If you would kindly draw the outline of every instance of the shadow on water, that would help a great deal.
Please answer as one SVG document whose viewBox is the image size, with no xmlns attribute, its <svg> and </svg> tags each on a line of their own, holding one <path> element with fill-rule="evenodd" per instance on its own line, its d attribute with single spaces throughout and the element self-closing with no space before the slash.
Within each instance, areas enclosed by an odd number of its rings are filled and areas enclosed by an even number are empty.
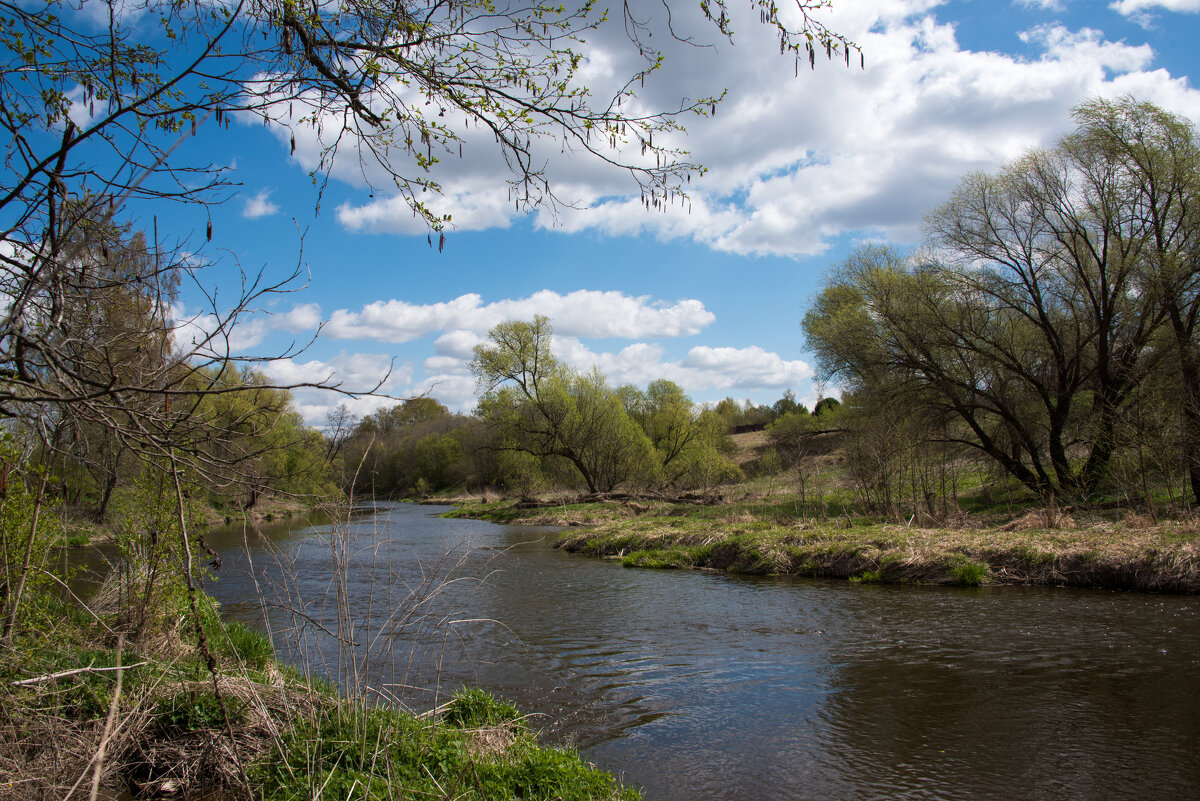
<svg viewBox="0 0 1200 801">
<path fill-rule="evenodd" d="M 425 710 L 462 683 L 482 684 L 517 702 L 552 741 L 577 743 L 591 760 L 646 788 L 648 799 L 1183 798 L 1200 794 L 1200 600 L 1193 597 L 1023 588 L 963 589 L 857 585 L 832 581 L 738 577 L 714 573 L 634 570 L 553 550 L 553 531 L 436 518 L 440 508 L 393 504 L 353 521 L 340 541 L 324 525 L 221 529 L 206 535 L 225 561 L 212 590 L 226 615 L 269 628 L 280 651 L 333 677 L 358 676 L 373 691 Z M 357 643 L 350 662 L 328 633 L 339 631 Z"/>
</svg>

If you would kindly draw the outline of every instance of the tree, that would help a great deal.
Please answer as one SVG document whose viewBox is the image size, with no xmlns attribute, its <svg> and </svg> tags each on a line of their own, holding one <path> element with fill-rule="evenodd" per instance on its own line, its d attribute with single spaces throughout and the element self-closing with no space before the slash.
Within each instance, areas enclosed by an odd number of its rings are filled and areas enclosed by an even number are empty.
<svg viewBox="0 0 1200 801">
<path fill-rule="evenodd" d="M 558 362 L 550 352 L 552 329 L 548 318 L 539 315 L 531 322 L 517 321 L 501 323 L 489 332 L 490 344 L 477 345 L 471 367 L 481 390 L 479 414 L 497 430 L 496 449 L 524 452 L 542 459 L 557 458 L 571 463 L 591 493 L 609 492 L 621 484 L 645 482 L 653 472 L 652 446 L 647 437 L 626 411 L 619 396 L 596 370 L 581 375 Z"/>
<path fill-rule="evenodd" d="M 566 7 L 540 3 L 496 5 L 486 0 L 298 5 L 281 0 L 186 6 L 159 0 L 128 6 L 94 0 L 0 5 L 0 36 L 6 48 L 0 67 L 0 123 L 10 134 L 9 156 L 0 167 L 0 290 L 6 302 L 0 318 L 0 360 L 10 380 L 0 383 L 0 407 L 24 400 L 85 403 L 106 391 L 97 386 L 42 386 L 29 362 L 53 363 L 62 360 L 50 330 L 61 318 L 65 303 L 98 288 L 92 264 L 105 248 L 105 230 L 127 225 L 132 205 L 163 201 L 209 204 L 225 196 L 229 178 L 222 165 L 181 161 L 176 149 L 187 135 L 228 125 L 232 114 L 255 115 L 270 124 L 317 131 L 322 175 L 339 154 L 359 159 L 366 175 L 382 175 L 435 232 L 452 221 L 431 212 L 424 200 L 437 190 L 440 160 L 483 138 L 510 165 L 516 204 L 527 207 L 554 198 L 534 144 L 545 139 L 628 171 L 654 207 L 678 196 L 690 175 L 702 169 L 667 141 L 683 115 L 711 113 L 717 98 L 683 98 L 676 107 L 652 112 L 631 101 L 637 88 L 664 63 L 649 40 L 652 22 L 625 7 L 621 21 L 642 64 L 607 95 L 593 95 L 579 79 L 589 34 L 610 23 L 605 10 L 590 2 Z M 761 0 L 761 20 L 779 34 L 781 51 L 812 59 L 821 48 L 848 56 L 854 46 L 809 15 L 824 1 L 797 0 L 792 14 Z M 250 280 L 241 298 L 212 312 L 216 319 L 186 356 L 201 360 L 221 356 L 231 328 L 259 297 L 282 286 Z M 152 283 L 180 268 L 194 276 L 185 247 L 166 248 L 156 230 L 146 249 L 153 267 L 136 278 Z M 733 35 L 724 0 L 697 4 L 721 36 Z M 126 390 L 163 399 L 167 382 L 155 375 Z"/>
<path fill-rule="evenodd" d="M 1172 356 L 1181 389 L 1180 407 L 1184 420 L 1183 448 L 1194 503 L 1200 504 L 1200 338 L 1197 326 L 1200 321 L 1200 143 L 1193 123 L 1150 104 L 1126 97 L 1116 101 L 1097 99 L 1081 105 L 1074 114 L 1081 128 L 1068 142 L 1072 148 L 1110 165 L 1112 181 L 1128 199 L 1141 239 L 1136 269 L 1140 270 L 1139 288 L 1149 292 L 1165 319 L 1172 345 Z"/>
<path fill-rule="evenodd" d="M 1124 409 L 1141 383 L 1163 363 L 1160 331 L 1169 314 L 1166 295 L 1190 299 L 1186 279 L 1177 294 L 1171 281 L 1183 271 L 1164 267 L 1185 263 L 1182 235 L 1172 244 L 1163 232 L 1183 230 L 1182 217 L 1173 226 L 1161 220 L 1173 206 L 1149 201 L 1154 187 L 1173 183 L 1177 215 L 1188 190 L 1182 167 L 1139 180 L 1111 136 L 1116 119 L 1136 117 L 1184 150 L 1187 131 L 1129 102 L 1122 105 L 1090 104 L 1078 110 L 1079 129 L 1050 151 L 1034 152 L 995 175 L 970 175 L 946 204 L 929 217 L 929 250 L 912 256 L 878 246 L 863 247 L 844 262 L 805 318 L 804 329 L 826 375 L 842 375 L 857 389 L 955 417 L 965 428 L 956 438 L 980 450 L 1037 494 L 1091 497 L 1106 476 L 1118 444 Z"/>
<path fill-rule="evenodd" d="M 626 408 L 653 444 L 657 461 L 657 471 L 666 484 L 672 486 L 711 486 L 739 475 L 739 469 L 722 451 L 727 449 L 727 424 L 716 412 L 699 409 L 678 384 L 666 379 L 659 379 L 650 383 L 644 393 L 631 385 L 617 390 Z"/>
<path fill-rule="evenodd" d="M 784 416 L 798 411 L 803 409 L 806 414 L 807 410 L 803 405 L 796 402 L 794 393 L 791 389 L 787 389 L 781 398 L 774 403 L 771 408 L 775 420 L 777 421 Z"/>
</svg>

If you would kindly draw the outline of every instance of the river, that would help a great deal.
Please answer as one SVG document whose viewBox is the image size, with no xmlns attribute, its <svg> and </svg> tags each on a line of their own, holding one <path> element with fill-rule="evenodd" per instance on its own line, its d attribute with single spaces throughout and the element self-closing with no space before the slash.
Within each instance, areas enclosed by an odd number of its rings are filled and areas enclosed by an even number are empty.
<svg viewBox="0 0 1200 801">
<path fill-rule="evenodd" d="M 740 799 L 1177 799 L 1200 798 L 1200 598 L 1044 588 L 951 588 L 855 585 L 846 582 L 632 569 L 552 549 L 553 531 L 435 517 L 446 508 L 395 504 L 358 517 L 339 538 L 326 526 L 271 525 L 256 532 L 226 527 L 208 535 L 224 562 L 209 588 L 228 616 L 267 627 L 286 656 L 343 679 L 355 672 L 326 630 L 347 632 L 357 643 L 352 655 L 361 683 L 415 709 L 428 709 L 465 681 L 486 687 L 516 702 L 549 741 L 575 743 L 589 760 L 644 788 L 649 801 Z"/>
</svg>

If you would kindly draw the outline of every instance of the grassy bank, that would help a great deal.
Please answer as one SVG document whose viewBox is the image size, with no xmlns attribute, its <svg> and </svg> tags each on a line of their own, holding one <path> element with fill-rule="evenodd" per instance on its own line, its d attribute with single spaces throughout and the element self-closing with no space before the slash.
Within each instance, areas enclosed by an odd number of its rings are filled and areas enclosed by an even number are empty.
<svg viewBox="0 0 1200 801">
<path fill-rule="evenodd" d="M 1118 519 L 1052 510 L 1027 510 L 1014 518 L 995 515 L 976 523 L 963 520 L 941 527 L 900 525 L 847 517 L 822 521 L 797 519 L 790 503 L 760 498 L 743 499 L 710 505 L 648 501 L 553 505 L 530 508 L 508 502 L 463 504 L 451 515 L 482 518 L 504 523 L 579 526 L 561 535 L 559 546 L 571 552 L 618 559 L 630 567 L 712 569 L 739 573 L 842 578 L 860 582 L 953 584 L 957 585 L 1020 584 L 1113 588 L 1149 591 L 1200 592 L 1200 525 L 1188 519 L 1153 523 L 1142 516 L 1126 515 Z"/>
<path fill-rule="evenodd" d="M 541 746 L 517 709 L 477 689 L 461 690 L 434 712 L 419 716 L 390 706 L 347 701 L 325 682 L 310 680 L 276 661 L 267 638 L 238 624 L 223 625 L 211 611 L 202 611 L 199 632 L 185 613 L 174 625 L 130 648 L 76 606 L 61 604 L 50 593 L 38 599 L 35 621 L 0 654 L 0 799 L 87 799 L 95 781 L 100 797 L 251 799 L 267 801 L 362 798 L 397 799 L 633 799 L 641 796 L 568 750 Z"/>
</svg>

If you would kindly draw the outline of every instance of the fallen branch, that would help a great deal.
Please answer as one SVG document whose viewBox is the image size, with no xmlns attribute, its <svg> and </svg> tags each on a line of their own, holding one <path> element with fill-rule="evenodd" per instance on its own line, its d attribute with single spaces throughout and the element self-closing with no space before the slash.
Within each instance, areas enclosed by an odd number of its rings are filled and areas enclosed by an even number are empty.
<svg viewBox="0 0 1200 801">
<path fill-rule="evenodd" d="M 121 671 L 146 665 L 150 663 L 145 661 L 129 665 L 120 665 L 113 667 L 94 668 L 90 665 L 86 667 L 68 670 L 27 679 L 10 682 L 12 686 L 27 686 L 41 683 L 81 673 L 97 673 L 115 671 Z"/>
</svg>

